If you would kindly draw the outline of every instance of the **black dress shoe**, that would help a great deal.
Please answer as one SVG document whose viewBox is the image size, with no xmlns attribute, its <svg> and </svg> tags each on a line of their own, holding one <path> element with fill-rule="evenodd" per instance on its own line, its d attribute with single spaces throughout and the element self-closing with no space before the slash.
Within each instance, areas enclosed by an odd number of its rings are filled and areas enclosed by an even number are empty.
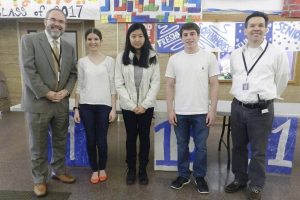
<svg viewBox="0 0 300 200">
<path fill-rule="evenodd" d="M 147 169 L 143 168 L 139 170 L 139 184 L 142 185 L 148 185 L 149 180 L 147 174 L 146 170 Z"/>
<path fill-rule="evenodd" d="M 126 183 L 127 185 L 131 185 L 135 183 L 136 177 L 136 169 L 134 168 L 129 168 L 127 174 L 126 179 Z"/>
<path fill-rule="evenodd" d="M 246 186 L 246 184 L 244 184 L 236 180 L 234 180 L 234 181 L 225 187 L 225 192 L 228 193 L 234 193 L 238 191 Z"/>
</svg>

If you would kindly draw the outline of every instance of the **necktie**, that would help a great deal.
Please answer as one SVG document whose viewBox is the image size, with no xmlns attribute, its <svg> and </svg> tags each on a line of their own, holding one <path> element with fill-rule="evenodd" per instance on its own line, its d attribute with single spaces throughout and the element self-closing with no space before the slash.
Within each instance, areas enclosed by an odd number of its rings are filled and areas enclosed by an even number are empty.
<svg viewBox="0 0 300 200">
<path fill-rule="evenodd" d="M 57 62 L 61 62 L 59 60 L 59 55 L 58 42 L 55 40 L 53 40 L 53 53 L 54 53 L 53 57 L 55 72 L 57 76 L 56 89 L 57 90 L 59 79 L 60 74 L 59 70 L 60 72 L 59 67 L 59 63 Z"/>
</svg>

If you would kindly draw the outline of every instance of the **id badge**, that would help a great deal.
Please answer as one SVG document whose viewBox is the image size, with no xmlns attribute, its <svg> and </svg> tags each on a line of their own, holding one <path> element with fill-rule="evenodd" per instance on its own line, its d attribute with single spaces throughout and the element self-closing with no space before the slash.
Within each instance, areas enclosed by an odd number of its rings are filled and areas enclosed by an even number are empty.
<svg viewBox="0 0 300 200">
<path fill-rule="evenodd" d="M 249 90 L 249 83 L 243 83 L 242 88 L 244 90 Z"/>
<path fill-rule="evenodd" d="M 263 114 L 270 112 L 269 111 L 267 107 L 266 109 L 262 109 L 261 112 Z"/>
</svg>

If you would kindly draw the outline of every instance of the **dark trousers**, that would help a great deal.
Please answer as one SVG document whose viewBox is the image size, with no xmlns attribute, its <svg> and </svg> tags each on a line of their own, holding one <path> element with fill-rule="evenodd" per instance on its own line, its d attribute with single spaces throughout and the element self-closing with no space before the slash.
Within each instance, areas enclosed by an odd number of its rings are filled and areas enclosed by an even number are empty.
<svg viewBox="0 0 300 200">
<path fill-rule="evenodd" d="M 109 124 L 109 114 L 111 110 L 111 107 L 104 105 L 98 105 L 80 104 L 80 116 L 84 126 L 87 138 L 87 151 L 91 168 L 94 172 L 96 171 L 105 169 L 107 160 L 107 148 L 108 150 L 107 141 L 107 135 Z"/>
<path fill-rule="evenodd" d="M 274 116 L 274 106 L 272 102 L 268 106 L 268 113 L 262 114 L 259 108 L 250 109 L 238 104 L 237 101 L 233 100 L 231 108 L 231 127 L 233 148 L 232 149 L 232 171 L 234 174 L 236 179 L 245 184 L 249 179 L 250 185 L 260 187 L 262 188 L 265 182 L 266 175 L 265 171 L 266 159 L 266 149 L 268 137 L 272 130 L 272 124 Z M 249 159 L 251 159 L 248 166 L 248 152 L 247 145 L 250 144 L 251 156 Z"/>
<path fill-rule="evenodd" d="M 139 161 L 140 167 L 145 168 L 148 163 L 149 159 L 150 141 L 150 129 L 153 116 L 153 114 L 154 108 L 148 108 L 145 113 L 138 115 L 131 111 L 127 110 L 122 110 L 125 125 L 126 131 L 126 161 L 128 165 L 128 168 L 135 169 L 136 167 L 137 151 L 136 149 L 137 137 L 139 137 Z"/>
</svg>

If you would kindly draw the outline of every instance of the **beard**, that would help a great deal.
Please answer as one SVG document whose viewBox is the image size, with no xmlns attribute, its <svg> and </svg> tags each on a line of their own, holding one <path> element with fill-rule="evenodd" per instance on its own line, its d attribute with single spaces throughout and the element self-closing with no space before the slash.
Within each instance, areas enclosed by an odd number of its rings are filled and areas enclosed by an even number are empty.
<svg viewBox="0 0 300 200">
<path fill-rule="evenodd" d="M 59 28 L 54 28 L 53 26 L 53 28 L 49 26 L 46 28 L 46 30 L 50 36 L 54 39 L 57 39 L 65 32 Z"/>
</svg>

